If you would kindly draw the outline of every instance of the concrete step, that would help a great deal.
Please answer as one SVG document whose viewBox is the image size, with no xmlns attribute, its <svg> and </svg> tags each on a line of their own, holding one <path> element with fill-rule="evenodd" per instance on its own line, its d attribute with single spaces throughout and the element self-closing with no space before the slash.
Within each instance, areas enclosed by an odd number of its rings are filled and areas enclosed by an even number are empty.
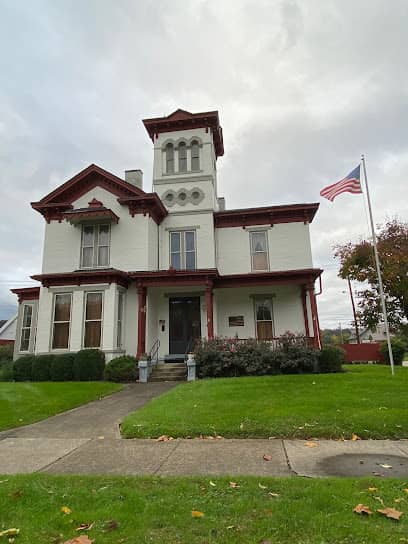
<svg viewBox="0 0 408 544">
<path fill-rule="evenodd" d="M 186 381 L 186 376 L 182 377 L 176 376 L 162 377 L 164 376 L 155 376 L 151 375 L 148 381 L 151 382 L 157 383 L 158 382 L 166 382 L 170 381 L 179 382 Z"/>
</svg>

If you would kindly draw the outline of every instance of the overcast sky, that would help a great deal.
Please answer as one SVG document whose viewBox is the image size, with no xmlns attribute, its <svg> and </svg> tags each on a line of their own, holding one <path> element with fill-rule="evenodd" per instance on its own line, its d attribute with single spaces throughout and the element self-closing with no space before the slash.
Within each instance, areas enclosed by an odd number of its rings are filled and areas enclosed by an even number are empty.
<svg viewBox="0 0 408 544">
<path fill-rule="evenodd" d="M 153 147 L 141 122 L 142 118 L 166 115 L 179 107 L 194 112 L 218 109 L 224 133 L 225 156 L 218 159 L 220 197 L 225 195 L 228 208 L 322 201 L 311 229 L 315 265 L 324 268 L 323 293 L 318 300 L 322 327 L 350 324 L 351 308 L 344 281 L 339 280 L 331 246 L 368 235 L 368 226 L 362 197 L 343 194 L 333 204 L 319 197 L 320 188 L 345 176 L 358 164 L 361 152 L 366 155 L 376 223 L 396 216 L 407 221 L 408 135 L 408 2 L 404 0 L 220 0 L 214 1 L 182 0 L 0 0 L 0 319 L 9 317 L 16 310 L 15 297 L 8 292 L 11 287 L 29 285 L 29 275 L 40 272 L 44 219 L 29 206 L 92 162 L 122 177 L 124 169 L 141 168 L 145 174 L 145 190 L 151 191 Z"/>
</svg>

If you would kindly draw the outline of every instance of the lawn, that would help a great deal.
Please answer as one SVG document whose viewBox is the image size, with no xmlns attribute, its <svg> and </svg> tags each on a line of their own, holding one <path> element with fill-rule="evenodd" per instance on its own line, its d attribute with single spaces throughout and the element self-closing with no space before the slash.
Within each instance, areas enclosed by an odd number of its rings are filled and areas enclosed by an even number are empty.
<svg viewBox="0 0 408 544">
<path fill-rule="evenodd" d="M 368 365 L 347 366 L 347 371 L 339 374 L 299 375 L 214 379 L 182 384 L 158 398 L 151 401 L 142 409 L 128 416 L 122 424 L 122 432 L 125 437 L 157 437 L 161 435 L 169 435 L 175 437 L 193 437 L 201 435 L 220 435 L 224 437 L 249 438 L 285 437 L 298 438 L 351 438 L 353 432 L 362 438 L 408 438 L 408 368 L 397 367 L 394 379 L 388 367 Z"/>
<path fill-rule="evenodd" d="M 397 480 L 337 479 L 312 480 L 299 478 L 280 479 L 245 477 L 235 479 L 239 487 L 231 488 L 228 478 L 210 478 L 106 477 L 52 476 L 39 475 L 0 476 L 0 531 L 12 528 L 20 529 L 15 544 L 62 543 L 84 533 L 96 544 L 144 542 L 174 544 L 274 543 L 285 544 L 332 544 L 336 543 L 361 544 L 407 542 L 408 528 L 408 506 L 407 482 Z M 382 506 L 381 501 L 388 507 L 393 507 L 405 513 L 398 522 L 376 513 Z M 360 503 L 369 506 L 374 513 L 366 517 L 353 513 L 353 508 Z M 77 531 L 81 524 L 93 524 L 90 530 Z M 205 516 L 193 518 L 192 511 L 202 512 Z M 379 490 L 369 491 L 375 485 Z"/>
<path fill-rule="evenodd" d="M 22 383 L 0 382 L 0 431 L 32 423 L 115 392 L 121 389 L 120 385 L 108 382 L 28 382 Z"/>
</svg>

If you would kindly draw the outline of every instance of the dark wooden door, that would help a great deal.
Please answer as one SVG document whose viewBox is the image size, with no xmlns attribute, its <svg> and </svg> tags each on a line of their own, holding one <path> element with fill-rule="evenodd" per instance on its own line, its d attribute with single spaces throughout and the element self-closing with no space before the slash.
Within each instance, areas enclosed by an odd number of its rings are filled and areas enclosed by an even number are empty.
<svg viewBox="0 0 408 544">
<path fill-rule="evenodd" d="M 191 347 L 194 339 L 201 337 L 201 326 L 200 301 L 199 297 L 178 297 L 169 299 L 169 354 L 184 354 L 189 346 Z"/>
</svg>

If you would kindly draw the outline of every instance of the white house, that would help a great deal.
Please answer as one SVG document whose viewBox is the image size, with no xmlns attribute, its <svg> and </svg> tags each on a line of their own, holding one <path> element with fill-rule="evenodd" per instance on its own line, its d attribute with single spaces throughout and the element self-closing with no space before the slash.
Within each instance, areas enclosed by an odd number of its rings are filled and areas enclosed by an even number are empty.
<svg viewBox="0 0 408 544">
<path fill-rule="evenodd" d="M 16 334 L 17 318 L 17 314 L 11 317 L 10 319 L 6 320 L 0 321 L 0 345 L 6 345 L 13 344 L 15 340 Z"/>
<path fill-rule="evenodd" d="M 18 296 L 19 304 L 15 357 L 28 353 L 56 353 L 94 347 L 103 349 L 107 360 L 124 353 L 139 356 L 157 346 L 160 359 L 175 359 L 185 355 L 195 338 L 220 336 L 245 338 L 272 339 L 289 330 L 312 338 L 315 345 L 320 346 L 318 317 L 314 284 L 323 271 L 313 267 L 309 231 L 309 226 L 318 208 L 316 203 L 244 208 L 227 210 L 224 199 L 218 196 L 217 161 L 224 153 L 223 136 L 217 111 L 193 114 L 179 109 L 167 117 L 145 119 L 143 123 L 154 145 L 153 193 L 142 191 L 142 172 L 138 170 L 125 171 L 125 181 L 93 164 L 31 206 L 45 218 L 45 233 L 42 272 L 32 278 L 39 281 L 39 287 L 13 290 Z"/>
</svg>

